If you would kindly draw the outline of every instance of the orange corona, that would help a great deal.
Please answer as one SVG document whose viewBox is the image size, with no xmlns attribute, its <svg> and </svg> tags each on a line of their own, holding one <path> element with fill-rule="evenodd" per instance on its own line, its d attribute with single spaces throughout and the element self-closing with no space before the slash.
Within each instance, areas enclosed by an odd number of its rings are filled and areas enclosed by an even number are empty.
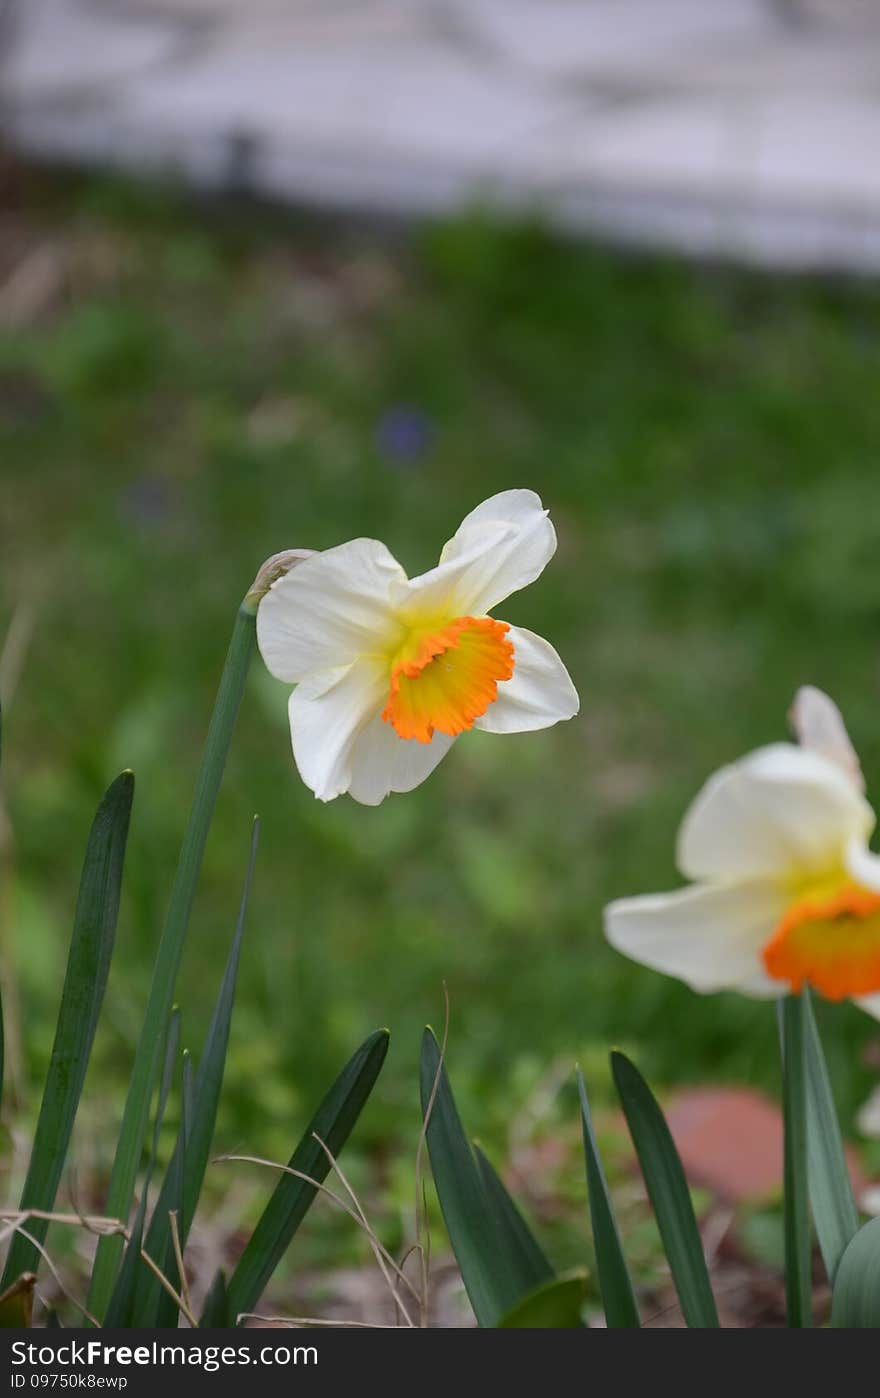
<svg viewBox="0 0 880 1398">
<path fill-rule="evenodd" d="M 796 994 L 807 983 L 831 1000 L 880 992 L 880 895 L 844 881 L 831 891 L 802 897 L 790 906 L 763 952 L 764 965 L 771 978 L 787 982 Z"/>
<path fill-rule="evenodd" d="M 399 737 L 429 743 L 436 731 L 453 737 L 473 727 L 475 720 L 483 715 L 496 698 L 498 682 L 510 679 L 514 671 L 514 644 L 507 638 L 508 624 L 486 617 L 477 618 L 464 616 L 430 631 L 418 631 L 398 654 L 392 665 L 390 692 L 382 718 L 393 726 Z"/>
</svg>

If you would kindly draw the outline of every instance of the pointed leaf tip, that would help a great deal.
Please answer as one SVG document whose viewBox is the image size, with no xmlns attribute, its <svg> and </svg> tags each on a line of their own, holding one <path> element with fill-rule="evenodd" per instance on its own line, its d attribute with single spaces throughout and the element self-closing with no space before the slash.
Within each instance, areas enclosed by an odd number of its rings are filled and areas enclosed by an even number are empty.
<svg viewBox="0 0 880 1398">
<path fill-rule="evenodd" d="M 114 945 L 133 796 L 133 779 L 124 773 L 110 784 L 98 807 L 90 828 L 74 916 L 74 924 L 51 1055 L 20 1208 L 51 1213 L 63 1172 L 102 1004 Z M 14 1234 L 0 1284 L 7 1289 L 23 1272 L 36 1271 L 41 1263 L 38 1248 L 20 1233 Z M 46 1237 L 48 1222 L 34 1217 L 28 1230 L 40 1245 Z"/>
<path fill-rule="evenodd" d="M 230 1314 L 237 1315 L 253 1310 L 271 1276 L 290 1244 L 308 1210 L 320 1184 L 329 1172 L 330 1161 L 321 1141 L 334 1156 L 338 1156 L 355 1125 L 380 1073 L 388 1048 L 388 1033 L 379 1029 L 369 1036 L 354 1053 L 329 1090 L 305 1130 L 287 1166 L 298 1174 L 283 1173 L 229 1281 L 227 1298 Z M 308 1176 L 315 1184 L 308 1184 L 299 1174 Z"/>
<path fill-rule="evenodd" d="M 718 1328 L 719 1321 L 688 1187 L 677 1149 L 662 1112 L 649 1086 L 633 1063 L 618 1050 L 611 1053 L 612 1072 L 657 1222 L 667 1259 L 686 1323 L 691 1328 Z"/>
<path fill-rule="evenodd" d="M 478 1146 L 472 1146 L 464 1130 L 434 1034 L 428 1026 L 423 1035 L 420 1074 L 421 1099 L 423 1115 L 431 1108 L 425 1132 L 434 1181 L 447 1229 L 478 1324 L 492 1328 L 529 1292 L 553 1277 L 553 1271 L 493 1167 Z"/>
<path fill-rule="evenodd" d="M 636 1297 L 623 1251 L 618 1228 L 595 1134 L 583 1075 L 579 1068 L 576 1074 L 580 1099 L 588 1197 L 599 1284 L 608 1328 L 640 1328 L 640 1319 Z"/>
</svg>

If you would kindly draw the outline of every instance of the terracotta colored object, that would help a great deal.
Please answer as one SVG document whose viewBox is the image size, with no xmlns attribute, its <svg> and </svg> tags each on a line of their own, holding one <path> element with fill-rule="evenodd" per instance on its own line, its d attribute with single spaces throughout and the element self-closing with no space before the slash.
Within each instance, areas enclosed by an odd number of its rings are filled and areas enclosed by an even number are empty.
<svg viewBox="0 0 880 1398">
<path fill-rule="evenodd" d="M 783 1127 L 781 1110 L 774 1101 L 751 1089 L 736 1087 L 686 1089 L 672 1097 L 666 1107 L 666 1115 L 690 1183 L 708 1188 L 720 1197 L 732 1203 L 761 1200 L 781 1192 L 783 1176 Z M 850 1172 L 857 1197 L 866 1186 L 853 1152 L 847 1151 Z"/>
</svg>

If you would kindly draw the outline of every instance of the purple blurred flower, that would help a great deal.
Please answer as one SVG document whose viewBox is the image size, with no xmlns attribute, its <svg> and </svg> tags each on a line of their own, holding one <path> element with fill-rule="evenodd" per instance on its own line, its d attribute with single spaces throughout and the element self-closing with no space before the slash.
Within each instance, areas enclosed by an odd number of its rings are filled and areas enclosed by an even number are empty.
<svg viewBox="0 0 880 1398">
<path fill-rule="evenodd" d="M 430 451 L 434 438 L 434 427 L 428 416 L 416 406 L 407 404 L 397 404 L 385 411 L 378 420 L 375 437 L 378 450 L 387 460 L 395 465 L 409 466 L 417 463 Z"/>
<path fill-rule="evenodd" d="M 145 475 L 133 481 L 118 493 L 118 507 L 120 515 L 124 521 L 140 529 L 149 530 L 160 529 L 166 525 L 175 511 L 176 493 L 172 483 L 166 478 L 156 475 Z"/>
</svg>

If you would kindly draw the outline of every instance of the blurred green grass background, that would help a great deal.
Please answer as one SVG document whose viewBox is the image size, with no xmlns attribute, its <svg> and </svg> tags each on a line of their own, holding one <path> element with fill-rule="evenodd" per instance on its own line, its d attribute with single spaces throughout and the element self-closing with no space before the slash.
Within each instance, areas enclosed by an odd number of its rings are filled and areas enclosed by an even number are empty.
<svg viewBox="0 0 880 1398">
<path fill-rule="evenodd" d="M 430 566 L 466 511 L 493 492 L 521 484 L 539 490 L 557 525 L 560 551 L 539 584 L 504 605 L 501 615 L 548 636 L 564 656 L 582 696 L 582 716 L 547 733 L 507 738 L 467 734 L 424 787 L 369 811 L 344 798 L 324 807 L 299 783 L 289 753 L 285 691 L 255 662 L 212 834 L 179 988 L 186 1043 L 200 1045 L 235 916 L 253 811 L 264 823 L 217 1144 L 286 1156 L 304 1113 L 359 1039 L 380 1023 L 392 1028 L 391 1059 L 358 1138 L 387 1161 L 415 1149 L 418 1039 L 424 1021 L 442 1022 L 444 980 L 451 1000 L 450 1069 L 469 1126 L 502 1154 L 510 1120 L 553 1067 L 581 1059 L 596 1075 L 606 1046 L 624 1044 L 658 1084 L 735 1079 L 776 1089 L 777 1061 L 773 1010 L 731 995 L 705 999 L 616 955 L 603 943 L 600 909 L 612 896 L 675 887 L 674 835 L 685 805 L 714 767 L 785 733 L 785 713 L 798 683 L 823 685 L 841 702 L 874 792 L 880 789 L 880 470 L 880 293 L 875 285 L 809 282 L 673 263 L 556 242 L 535 225 L 501 226 L 480 213 L 412 233 L 334 227 L 237 203 L 190 206 L 182 198 L 105 181 L 21 176 L 0 223 L 0 255 L 8 269 L 29 257 L 37 288 L 6 296 L 0 342 L 0 630 L 32 613 L 32 636 L 4 727 L 4 788 L 15 845 L 7 993 L 18 1002 L 23 1046 L 22 1111 L 32 1110 L 52 1038 L 82 851 L 99 793 L 121 767 L 134 767 L 138 783 L 116 960 L 86 1090 L 94 1161 L 108 1162 L 201 745 L 236 606 L 264 557 L 287 546 L 326 547 L 362 533 L 382 538 L 412 573 Z M 823 1031 L 846 1123 L 871 1084 L 872 1022 L 845 1005 L 823 1012 Z"/>
</svg>

